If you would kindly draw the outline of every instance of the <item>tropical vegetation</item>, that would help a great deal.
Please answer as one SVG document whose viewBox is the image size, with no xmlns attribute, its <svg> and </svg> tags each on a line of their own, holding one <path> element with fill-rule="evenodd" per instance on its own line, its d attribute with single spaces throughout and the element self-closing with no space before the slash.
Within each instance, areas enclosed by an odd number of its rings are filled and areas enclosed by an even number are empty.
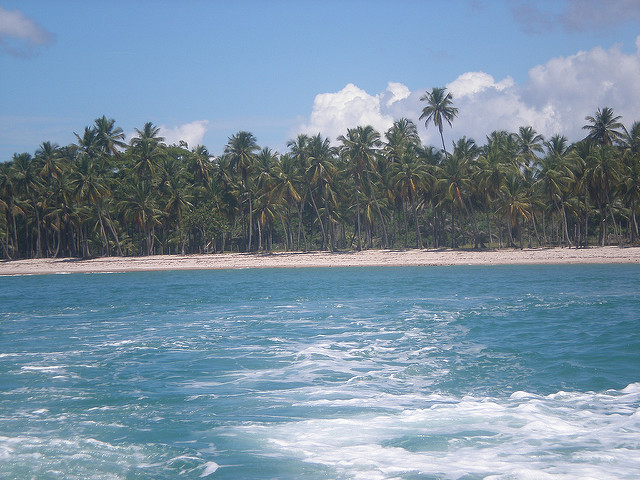
<svg viewBox="0 0 640 480">
<path fill-rule="evenodd" d="M 19 153 L 0 165 L 0 254 L 2 258 L 122 256 L 168 254 L 368 249 L 377 248 L 506 248 L 637 244 L 640 237 L 638 222 L 640 203 L 640 122 L 625 126 L 608 106 L 585 118 L 585 138 L 571 145 L 562 134 L 545 138 L 528 125 L 515 132 L 494 131 L 480 144 L 466 136 L 451 142 L 447 151 L 443 130 L 445 124 L 451 125 L 458 113 L 450 93 L 436 87 L 421 98 L 426 104 L 419 119 L 438 129 L 443 148 L 422 145 L 414 121 L 401 117 L 384 133 L 366 124 L 347 129 L 334 145 L 319 133 L 313 136 L 302 134 L 288 142 L 286 153 L 259 146 L 254 134 L 242 130 L 230 136 L 221 156 L 213 156 L 202 144 L 191 148 L 184 142 L 167 146 L 158 127 L 149 121 L 128 141 L 113 119 L 102 116 L 76 136 L 76 142 L 63 146 L 44 141 L 33 154 Z"/>
</svg>

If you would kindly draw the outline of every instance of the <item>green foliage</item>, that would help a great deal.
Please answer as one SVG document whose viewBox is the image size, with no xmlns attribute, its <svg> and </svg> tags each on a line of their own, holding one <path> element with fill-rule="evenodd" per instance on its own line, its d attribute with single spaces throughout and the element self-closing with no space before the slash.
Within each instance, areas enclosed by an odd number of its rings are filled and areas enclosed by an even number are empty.
<svg viewBox="0 0 640 480">
<path fill-rule="evenodd" d="M 214 158 L 202 144 L 190 149 L 186 143 L 166 145 L 158 127 L 148 121 L 127 144 L 122 129 L 104 115 L 76 135 L 76 143 L 62 147 L 44 141 L 33 154 L 19 152 L 8 162 L 0 164 L 0 257 L 7 258 L 54 256 L 147 255 L 169 253 L 374 248 L 508 247 L 637 243 L 639 238 L 638 216 L 640 207 L 640 123 L 636 122 L 627 130 L 609 107 L 587 118 L 587 138 L 571 145 L 562 134 L 545 139 L 528 125 L 515 132 L 493 131 L 481 146 L 465 136 L 454 142 L 452 152 L 421 144 L 414 121 L 398 119 L 383 136 L 371 126 L 355 126 L 338 138 L 338 147 L 320 134 L 292 139 L 284 155 L 259 145 L 255 137 L 245 130 L 231 136 L 221 156 Z M 434 89 L 422 98 L 427 102 L 421 117 L 441 130 L 444 123 L 450 124 L 458 113 L 445 89 Z"/>
</svg>

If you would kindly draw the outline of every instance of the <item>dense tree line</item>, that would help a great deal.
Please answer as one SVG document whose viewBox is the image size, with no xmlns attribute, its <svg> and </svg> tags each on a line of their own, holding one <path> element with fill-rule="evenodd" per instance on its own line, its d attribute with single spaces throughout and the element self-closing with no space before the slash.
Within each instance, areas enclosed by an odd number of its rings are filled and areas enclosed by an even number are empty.
<svg viewBox="0 0 640 480">
<path fill-rule="evenodd" d="M 288 152 L 280 153 L 258 146 L 255 136 L 243 130 L 230 137 L 222 155 L 213 158 L 204 146 L 166 145 L 153 123 L 145 124 L 128 143 L 114 121 L 103 116 L 76 136 L 76 143 L 63 147 L 44 141 L 34 154 L 14 154 L 11 160 L 0 164 L 0 250 L 3 258 L 176 254 L 230 251 L 323 250 L 385 248 L 492 248 L 637 244 L 640 199 L 640 122 L 626 128 L 608 107 L 586 118 L 586 138 L 572 145 L 562 134 L 545 139 L 531 127 L 521 127 L 517 132 L 493 131 L 481 146 L 465 136 L 452 143 L 450 153 L 446 148 L 442 127 L 458 115 L 446 90 L 435 88 L 421 99 L 427 103 L 420 118 L 439 129 L 443 149 L 421 145 L 415 122 L 399 118 L 388 131 L 380 133 L 370 126 L 355 126 L 338 138 L 337 148 L 321 135 L 300 135 L 287 143 Z"/>
</svg>

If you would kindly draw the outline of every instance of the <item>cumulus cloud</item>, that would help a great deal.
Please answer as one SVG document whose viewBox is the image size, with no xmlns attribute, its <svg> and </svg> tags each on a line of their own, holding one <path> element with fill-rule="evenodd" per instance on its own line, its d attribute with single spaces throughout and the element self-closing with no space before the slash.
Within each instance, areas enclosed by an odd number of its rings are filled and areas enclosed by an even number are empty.
<svg viewBox="0 0 640 480">
<path fill-rule="evenodd" d="M 446 128 L 445 140 L 449 142 L 463 136 L 473 138 L 481 144 L 493 130 L 517 131 L 520 126 L 531 126 L 546 137 L 556 134 L 566 135 L 572 142 L 584 137 L 583 127 L 586 115 L 593 115 L 598 108 L 609 106 L 628 126 L 634 121 L 640 121 L 640 91 L 637 81 L 640 76 L 640 37 L 637 38 L 635 53 L 626 54 L 616 45 L 609 49 L 597 48 L 570 56 L 553 58 L 544 64 L 535 66 L 529 71 L 529 79 L 524 83 L 518 84 L 510 77 L 497 79 L 485 72 L 466 72 L 446 85 L 459 112 L 451 128 Z M 396 118 L 406 117 L 419 124 L 419 131 L 424 144 L 440 145 L 438 131 L 430 125 L 427 129 L 418 119 L 425 104 L 419 100 L 425 90 L 412 92 L 404 85 L 390 82 L 383 92 L 372 95 L 352 84 L 335 93 L 326 93 L 316 96 L 309 121 L 299 126 L 298 133 L 321 133 L 333 140 L 346 133 L 347 128 L 369 124 L 383 134 Z"/>
<path fill-rule="evenodd" d="M 509 77 L 498 82 L 490 75 L 480 72 L 465 73 L 446 86 L 453 94 L 459 114 L 451 134 L 459 136 L 466 135 L 483 142 L 487 128 L 515 131 L 521 126 L 530 125 L 545 136 L 556 134 L 566 135 L 572 142 L 583 137 L 584 116 L 595 114 L 596 109 L 609 106 L 628 123 L 640 119 L 640 90 L 636 82 L 640 75 L 640 36 L 636 42 L 637 50 L 634 54 L 626 54 L 616 45 L 607 50 L 599 47 L 570 56 L 553 58 L 544 64 L 530 68 L 528 82 L 518 85 Z"/>
<path fill-rule="evenodd" d="M 168 127 L 164 125 L 160 125 L 160 135 L 165 138 L 166 145 L 177 144 L 181 141 L 185 142 L 192 148 L 202 143 L 203 138 L 207 130 L 208 120 L 200 120 L 173 127 Z"/>
<path fill-rule="evenodd" d="M 319 94 L 315 98 L 309 122 L 300 126 L 294 133 L 306 133 L 314 136 L 318 132 L 334 141 L 338 136 L 346 134 L 347 129 L 362 125 L 370 125 L 382 132 L 386 131 L 392 124 L 395 117 L 394 112 L 398 112 L 397 106 L 411 96 L 411 92 L 404 84 L 389 82 L 387 89 L 379 94 L 372 95 L 352 84 L 346 85 L 340 92 Z"/>
<path fill-rule="evenodd" d="M 510 0 L 510 8 L 514 18 L 526 33 L 541 33 L 561 28 L 566 31 L 583 31 L 608 29 L 620 24 L 640 20 L 640 2 L 636 0 L 608 0 L 604 2 L 600 0 L 566 0 L 562 2 L 553 2 L 547 5 L 531 0 Z"/>
<path fill-rule="evenodd" d="M 514 86 L 514 82 L 512 78 L 508 77 L 501 81 L 496 83 L 491 75 L 483 72 L 468 72 L 461 75 L 455 80 L 447 85 L 448 90 L 457 98 L 461 98 L 476 95 L 488 89 L 492 89 L 500 92 Z"/>
<path fill-rule="evenodd" d="M 0 6 L 0 47 L 4 52 L 16 57 L 24 57 L 32 55 L 37 52 L 37 48 L 47 45 L 53 42 L 55 36 L 26 16 L 19 10 L 6 10 Z"/>
</svg>

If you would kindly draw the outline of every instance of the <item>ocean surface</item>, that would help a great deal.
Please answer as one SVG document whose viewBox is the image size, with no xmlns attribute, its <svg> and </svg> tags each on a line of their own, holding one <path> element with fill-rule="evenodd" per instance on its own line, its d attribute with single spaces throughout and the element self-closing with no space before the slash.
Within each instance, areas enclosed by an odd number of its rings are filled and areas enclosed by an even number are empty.
<svg viewBox="0 0 640 480">
<path fill-rule="evenodd" d="M 0 277 L 0 479 L 501 479 L 636 479 L 640 477 L 640 265 L 490 266 L 287 269 L 86 274 Z"/>
</svg>

